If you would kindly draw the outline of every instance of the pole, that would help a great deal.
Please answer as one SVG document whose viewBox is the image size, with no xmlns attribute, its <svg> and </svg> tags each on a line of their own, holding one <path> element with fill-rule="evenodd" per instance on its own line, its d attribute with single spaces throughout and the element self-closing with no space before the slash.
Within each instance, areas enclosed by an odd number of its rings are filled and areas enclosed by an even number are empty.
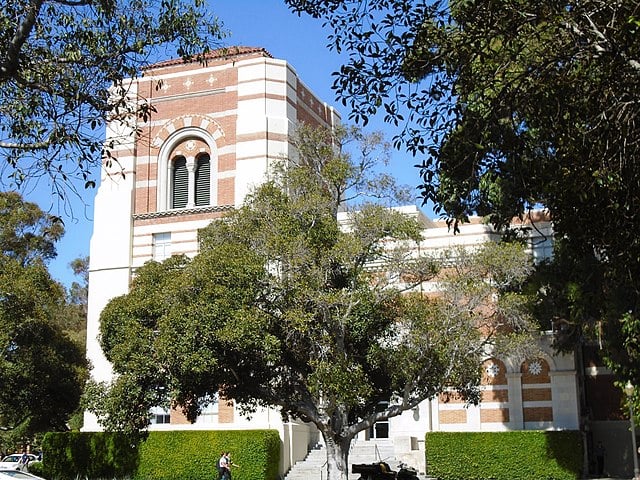
<svg viewBox="0 0 640 480">
<path fill-rule="evenodd" d="M 634 468 L 634 480 L 640 480 L 640 469 L 638 463 L 638 456 L 636 440 L 635 429 L 635 423 L 634 419 L 632 402 L 630 400 L 629 405 L 630 420 L 632 439 L 632 453 Z"/>
</svg>

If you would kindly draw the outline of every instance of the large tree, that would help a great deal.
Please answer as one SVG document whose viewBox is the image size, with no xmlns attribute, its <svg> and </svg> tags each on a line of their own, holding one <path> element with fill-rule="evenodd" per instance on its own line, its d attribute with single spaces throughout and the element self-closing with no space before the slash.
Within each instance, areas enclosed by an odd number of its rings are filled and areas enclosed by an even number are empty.
<svg viewBox="0 0 640 480">
<path fill-rule="evenodd" d="M 394 197 L 395 185 L 388 177 L 372 174 L 377 141 L 356 132 L 301 129 L 296 141 L 298 157 L 286 160 L 268 181 L 249 196 L 244 206 L 202 231 L 200 253 L 192 260 L 178 256 L 161 263 L 150 262 L 136 271 L 130 293 L 112 300 L 101 314 L 101 344 L 117 375 L 94 407 L 108 428 L 136 430 L 148 426 L 150 407 L 170 403 L 183 408 L 188 418 L 194 420 L 205 404 L 217 395 L 235 400 L 248 413 L 261 406 L 278 407 L 284 417 L 311 422 L 319 429 L 327 447 L 329 480 L 347 479 L 349 445 L 356 434 L 377 422 L 393 417 L 448 388 L 454 388 L 471 402 L 477 402 L 481 360 L 490 353 L 524 355 L 531 342 L 530 324 L 518 286 L 531 270 L 531 263 L 520 245 L 488 246 L 473 256 L 461 250 L 443 259 L 416 255 L 423 225 L 383 201 Z M 437 299 L 421 294 L 417 286 L 436 279 L 443 294 Z M 338 153 L 341 145 L 354 134 L 362 148 L 351 155 Z M 391 402 L 381 411 L 380 402 Z"/>
<path fill-rule="evenodd" d="M 65 308 L 65 289 L 50 277 L 46 267 L 46 260 L 55 256 L 54 242 L 64 232 L 57 221 L 40 210 L 36 205 L 22 201 L 18 193 L 0 193 L 0 427 L 14 439 L 30 440 L 34 433 L 55 430 L 64 430 L 70 414 L 78 407 L 88 370 L 83 348 L 66 336 L 55 321 Z"/>
<path fill-rule="evenodd" d="M 86 187 L 95 185 L 95 168 L 110 151 L 109 145 L 103 145 L 105 118 L 116 116 L 131 123 L 134 132 L 137 116 L 147 117 L 154 107 L 134 99 L 123 79 L 139 75 L 144 65 L 167 55 L 196 58 L 216 44 L 222 34 L 217 20 L 199 0 L 3 0 L 0 4 L 0 168 L 5 182 L 8 178 L 18 185 L 29 179 L 47 177 L 56 191 L 62 195 L 69 193 L 64 187 L 74 188 L 77 184 L 68 180 L 79 179 Z"/>
<path fill-rule="evenodd" d="M 474 213 L 485 215 L 498 227 L 505 227 L 514 215 L 524 215 L 533 206 L 544 205 L 551 215 L 556 235 L 563 243 L 558 264 L 577 271 L 588 263 L 597 264 L 603 275 L 596 285 L 591 274 L 582 279 L 581 291 L 600 290 L 599 301 L 575 305 L 570 313 L 562 303 L 554 314 L 590 329 L 594 318 L 604 320 L 604 338 L 610 360 L 620 374 L 640 385 L 637 342 L 640 308 L 640 170 L 637 158 L 640 152 L 640 101 L 640 3 L 636 0 L 549 1 L 545 0 L 456 1 L 376 0 L 286 0 L 293 9 L 324 18 L 332 31 L 329 46 L 348 55 L 345 65 L 336 74 L 335 87 L 344 104 L 351 106 L 355 119 L 366 119 L 383 110 L 386 120 L 399 126 L 397 145 L 404 145 L 417 155 L 423 181 L 420 186 L 424 199 L 455 223 Z"/>
</svg>

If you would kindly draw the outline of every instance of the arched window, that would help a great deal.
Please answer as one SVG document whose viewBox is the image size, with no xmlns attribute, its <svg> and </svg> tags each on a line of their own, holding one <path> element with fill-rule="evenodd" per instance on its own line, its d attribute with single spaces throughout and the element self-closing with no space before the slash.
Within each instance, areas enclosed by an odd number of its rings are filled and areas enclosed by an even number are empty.
<svg viewBox="0 0 640 480">
<path fill-rule="evenodd" d="M 194 127 L 188 127 L 176 131 L 161 145 L 158 157 L 157 203 L 158 212 L 173 209 L 188 209 L 215 205 L 217 197 L 217 184 L 215 175 L 218 170 L 218 154 L 215 141 L 207 131 Z"/>
<path fill-rule="evenodd" d="M 182 208 L 186 207 L 188 202 L 189 178 L 186 159 L 184 156 L 178 156 L 173 160 L 172 171 L 172 191 L 171 208 Z"/>
<path fill-rule="evenodd" d="M 194 197 L 196 206 L 203 206 L 210 205 L 210 156 L 206 152 L 197 157 L 196 161 L 195 180 L 195 192 Z"/>
</svg>

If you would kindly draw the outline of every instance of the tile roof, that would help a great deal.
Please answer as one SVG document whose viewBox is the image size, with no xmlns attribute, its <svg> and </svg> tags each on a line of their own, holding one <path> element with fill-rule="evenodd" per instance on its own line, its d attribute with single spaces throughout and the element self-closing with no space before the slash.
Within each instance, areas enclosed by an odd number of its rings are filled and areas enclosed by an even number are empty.
<svg viewBox="0 0 640 480">
<path fill-rule="evenodd" d="M 273 58 L 273 56 L 265 49 L 261 47 L 239 46 L 231 46 L 212 50 L 204 55 L 204 60 L 233 58 L 250 54 L 259 53 L 266 57 Z M 144 71 L 149 70 L 188 63 L 192 63 L 200 60 L 195 56 L 190 60 L 185 62 L 185 60 L 181 58 L 172 59 L 151 64 L 143 68 Z"/>
</svg>

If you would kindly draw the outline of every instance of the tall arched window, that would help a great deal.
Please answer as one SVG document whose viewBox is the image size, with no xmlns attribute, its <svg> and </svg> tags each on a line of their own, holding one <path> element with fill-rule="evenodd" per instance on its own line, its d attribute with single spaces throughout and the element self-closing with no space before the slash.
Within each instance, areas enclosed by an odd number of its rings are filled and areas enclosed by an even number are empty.
<svg viewBox="0 0 640 480">
<path fill-rule="evenodd" d="M 201 206 L 210 205 L 210 156 L 206 152 L 197 157 L 196 161 L 195 180 L 195 192 L 194 197 L 196 206 Z"/>
<path fill-rule="evenodd" d="M 168 137 L 161 146 L 158 158 L 157 197 L 157 207 L 159 211 L 205 207 L 214 205 L 217 199 L 217 184 L 215 180 L 218 169 L 218 154 L 215 141 L 207 131 L 194 127 L 186 127 L 178 130 Z"/>
<path fill-rule="evenodd" d="M 174 158 L 172 168 L 172 195 L 171 208 L 182 208 L 186 207 L 188 202 L 189 178 L 186 159 L 184 156 L 178 156 Z"/>
</svg>

